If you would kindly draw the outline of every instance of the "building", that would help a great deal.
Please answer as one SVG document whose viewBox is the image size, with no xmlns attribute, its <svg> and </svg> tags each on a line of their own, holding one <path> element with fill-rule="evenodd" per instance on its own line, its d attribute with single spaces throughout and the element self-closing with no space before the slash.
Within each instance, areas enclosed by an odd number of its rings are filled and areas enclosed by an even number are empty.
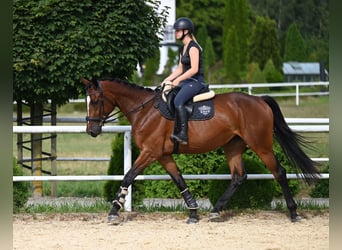
<svg viewBox="0 0 342 250">
<path fill-rule="evenodd" d="M 156 73 L 157 74 L 159 75 L 163 73 L 166 63 L 167 65 L 168 57 L 168 49 L 171 48 L 178 51 L 178 47 L 176 43 L 175 34 L 173 29 L 173 25 L 176 19 L 176 1 L 174 0 L 162 0 L 160 6 L 161 9 L 167 6 L 169 8 L 168 11 L 169 14 L 167 18 L 167 23 L 165 27 L 164 28 L 164 37 L 163 37 L 161 42 L 160 43 L 160 62 L 159 67 Z"/>
<path fill-rule="evenodd" d="M 322 63 L 314 62 L 284 62 L 282 67 L 284 75 L 284 81 L 287 82 L 311 82 L 324 81 L 328 81 L 328 73 L 326 69 L 324 67 Z"/>
</svg>

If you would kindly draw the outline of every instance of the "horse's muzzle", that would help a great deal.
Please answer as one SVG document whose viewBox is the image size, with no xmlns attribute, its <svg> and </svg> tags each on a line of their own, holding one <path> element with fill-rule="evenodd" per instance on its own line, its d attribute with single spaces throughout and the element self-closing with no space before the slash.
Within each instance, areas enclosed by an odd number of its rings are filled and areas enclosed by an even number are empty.
<svg viewBox="0 0 342 250">
<path fill-rule="evenodd" d="M 101 135 L 102 130 L 102 126 L 97 125 L 93 124 L 95 125 L 88 125 L 86 131 L 87 133 L 93 137 L 97 137 L 100 133 Z"/>
</svg>

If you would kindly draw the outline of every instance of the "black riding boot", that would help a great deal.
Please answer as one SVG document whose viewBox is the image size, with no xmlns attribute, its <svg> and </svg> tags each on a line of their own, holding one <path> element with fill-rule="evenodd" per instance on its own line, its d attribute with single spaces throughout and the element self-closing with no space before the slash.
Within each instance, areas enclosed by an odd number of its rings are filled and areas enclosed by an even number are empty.
<svg viewBox="0 0 342 250">
<path fill-rule="evenodd" d="M 176 130 L 174 130 L 174 134 L 171 135 L 171 139 L 174 140 L 175 140 L 182 144 L 188 144 L 188 136 L 187 132 L 188 128 L 187 112 L 183 106 L 180 106 L 175 108 L 176 113 L 175 126 Z"/>
</svg>

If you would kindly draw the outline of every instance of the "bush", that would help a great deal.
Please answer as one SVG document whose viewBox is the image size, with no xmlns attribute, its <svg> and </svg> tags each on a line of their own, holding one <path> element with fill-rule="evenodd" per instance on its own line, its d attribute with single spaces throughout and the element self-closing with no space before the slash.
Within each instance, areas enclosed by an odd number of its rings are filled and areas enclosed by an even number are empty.
<svg viewBox="0 0 342 250">
<path fill-rule="evenodd" d="M 329 179 L 323 179 L 318 181 L 310 192 L 310 196 L 314 198 L 328 198 L 329 196 Z M 328 173 L 329 171 L 329 165 L 327 165 L 327 166 L 323 168 L 322 173 Z"/>
<path fill-rule="evenodd" d="M 218 169 L 220 165 L 226 162 L 222 149 L 217 151 L 213 151 L 205 154 L 189 155 L 173 155 L 178 167 L 183 174 L 208 174 L 212 173 Z M 144 189 L 144 196 L 151 198 L 181 198 L 180 190 L 176 186 L 172 179 L 167 181 L 143 181 Z M 207 196 L 209 189 L 209 185 L 207 180 L 186 180 L 186 184 L 188 185 L 190 191 L 194 196 L 196 198 L 202 198 Z M 167 174 L 163 167 L 155 161 L 150 167 L 145 170 L 144 174 L 156 175 L 161 174 Z"/>
<path fill-rule="evenodd" d="M 28 182 L 13 182 L 13 213 L 15 213 L 19 212 L 21 208 L 23 208 L 27 201 L 30 194 L 29 188 L 30 186 Z M 17 159 L 13 158 L 13 176 L 19 176 L 23 175 L 23 172 L 21 167 L 17 165 L 16 160 Z"/>
<path fill-rule="evenodd" d="M 271 202 L 273 198 L 276 193 L 276 184 L 274 180 L 246 180 L 238 189 L 229 202 L 228 201 L 227 209 L 232 208 L 264 208 L 269 207 Z M 248 174 L 262 174 L 269 173 L 265 168 L 261 161 L 254 156 L 250 154 L 244 154 L 243 159 L 246 170 Z M 209 194 L 208 195 L 210 201 L 214 206 L 218 200 L 227 188 L 231 181 L 223 180 L 219 181 L 215 180 L 211 181 Z M 229 169 L 227 164 L 222 164 L 220 168 L 214 173 L 218 174 L 229 174 Z"/>
</svg>

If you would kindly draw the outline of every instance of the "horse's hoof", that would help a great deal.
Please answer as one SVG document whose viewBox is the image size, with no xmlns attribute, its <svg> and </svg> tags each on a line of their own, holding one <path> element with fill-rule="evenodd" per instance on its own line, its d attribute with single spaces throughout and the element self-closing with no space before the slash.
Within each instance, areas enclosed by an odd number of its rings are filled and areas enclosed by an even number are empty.
<svg viewBox="0 0 342 250">
<path fill-rule="evenodd" d="M 291 216 L 291 222 L 298 222 L 302 220 L 302 217 L 298 215 L 294 215 L 296 216 Z"/>
<path fill-rule="evenodd" d="M 218 212 L 213 212 L 209 214 L 209 221 L 212 222 L 222 222 L 223 220 L 223 219 Z"/>
<path fill-rule="evenodd" d="M 118 225 L 122 223 L 123 221 L 122 217 L 121 219 L 119 215 L 109 215 L 108 218 L 107 224 L 110 225 Z"/>
<path fill-rule="evenodd" d="M 199 219 L 197 218 L 189 218 L 186 223 L 189 224 L 195 224 L 199 222 Z"/>
</svg>

